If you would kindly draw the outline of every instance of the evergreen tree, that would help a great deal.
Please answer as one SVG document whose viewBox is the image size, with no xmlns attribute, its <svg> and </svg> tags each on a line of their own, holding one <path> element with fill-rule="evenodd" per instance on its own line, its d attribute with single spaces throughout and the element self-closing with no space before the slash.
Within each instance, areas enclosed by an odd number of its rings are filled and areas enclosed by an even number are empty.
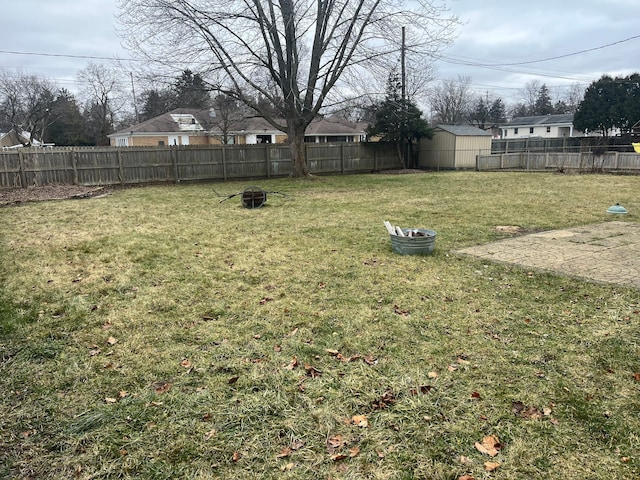
<svg viewBox="0 0 640 480">
<path fill-rule="evenodd" d="M 402 86 L 397 72 L 392 72 L 389 77 L 385 99 L 375 108 L 375 122 L 367 128 L 367 135 L 375 137 L 379 137 L 380 141 L 394 143 L 397 148 L 399 158 L 404 168 L 412 167 L 415 165 L 413 152 L 414 142 L 418 142 L 422 138 L 433 138 L 433 132 L 417 106 L 409 99 L 402 97 Z M 404 155 L 405 150 L 404 146 L 408 148 L 409 158 Z"/>
<path fill-rule="evenodd" d="M 629 133 L 634 123 L 640 119 L 640 74 L 635 73 L 629 76 L 613 78 L 605 75 L 590 85 L 585 92 L 584 99 L 579 105 L 574 117 L 574 125 L 576 129 L 585 132 L 598 132 L 607 137 L 614 129 L 619 128 L 622 134 Z"/>
<path fill-rule="evenodd" d="M 534 115 L 550 115 L 554 113 L 554 109 L 551 100 L 548 88 L 545 83 L 538 90 L 534 106 Z"/>
<path fill-rule="evenodd" d="M 470 121 L 481 129 L 485 129 L 486 125 L 489 121 L 490 116 L 489 109 L 487 105 L 482 97 L 480 97 L 473 108 L 470 114 Z"/>
<path fill-rule="evenodd" d="M 85 123 L 76 100 L 74 96 L 66 89 L 61 89 L 53 102 L 49 118 L 49 125 L 45 135 L 44 141 L 47 143 L 52 143 L 58 146 L 79 146 L 88 144 L 85 134 Z"/>
<path fill-rule="evenodd" d="M 211 107 L 211 99 L 207 88 L 200 74 L 194 73 L 188 69 L 183 71 L 182 75 L 178 78 L 173 88 L 175 93 L 177 108 L 195 108 L 204 109 Z"/>
<path fill-rule="evenodd" d="M 506 122 L 506 110 L 505 105 L 501 98 L 497 98 L 499 99 L 494 100 L 490 107 L 489 112 L 489 117 L 492 124 L 498 124 Z"/>
<path fill-rule="evenodd" d="M 145 121 L 168 112 L 175 108 L 177 103 L 177 98 L 174 91 L 170 89 L 164 89 L 162 90 L 154 89 L 144 91 L 141 95 L 142 104 L 140 121 Z"/>
</svg>

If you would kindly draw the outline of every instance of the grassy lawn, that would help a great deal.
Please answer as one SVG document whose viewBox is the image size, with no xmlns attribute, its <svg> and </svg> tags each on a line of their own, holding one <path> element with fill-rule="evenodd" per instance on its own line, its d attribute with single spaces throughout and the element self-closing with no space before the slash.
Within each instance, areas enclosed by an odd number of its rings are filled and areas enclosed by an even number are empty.
<svg viewBox="0 0 640 480">
<path fill-rule="evenodd" d="M 452 172 L 409 175 L 372 175 L 260 181 L 261 188 L 288 193 L 289 197 L 271 196 L 263 209 L 243 210 L 237 197 L 221 204 L 212 191 L 234 194 L 253 182 L 123 189 L 103 198 L 37 203 L 0 209 L 0 478 L 298 479 L 626 479 L 640 476 L 640 292 L 458 256 L 454 250 L 504 237 L 495 227 L 504 224 L 535 231 L 613 220 L 604 211 L 618 201 L 632 214 L 621 220 L 636 221 L 640 206 L 640 177 L 624 176 Z M 383 220 L 405 226 L 437 230 L 436 250 L 429 256 L 399 256 L 391 251 Z"/>
</svg>

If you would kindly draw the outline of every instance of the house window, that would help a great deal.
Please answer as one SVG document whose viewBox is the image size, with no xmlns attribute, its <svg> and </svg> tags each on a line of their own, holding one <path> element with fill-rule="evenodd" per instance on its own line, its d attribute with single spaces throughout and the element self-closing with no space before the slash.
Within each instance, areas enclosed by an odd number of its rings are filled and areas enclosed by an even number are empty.
<svg viewBox="0 0 640 480">
<path fill-rule="evenodd" d="M 551 127 L 549 126 L 546 127 L 546 132 L 549 133 L 551 132 Z"/>
<path fill-rule="evenodd" d="M 257 143 L 272 143 L 272 136 L 270 135 L 257 135 Z"/>
<path fill-rule="evenodd" d="M 516 134 L 517 136 L 518 132 L 518 128 L 514 128 L 514 134 Z"/>
<path fill-rule="evenodd" d="M 159 141 L 158 142 L 158 146 L 164 146 L 165 144 L 166 143 L 162 140 L 161 140 Z"/>
</svg>

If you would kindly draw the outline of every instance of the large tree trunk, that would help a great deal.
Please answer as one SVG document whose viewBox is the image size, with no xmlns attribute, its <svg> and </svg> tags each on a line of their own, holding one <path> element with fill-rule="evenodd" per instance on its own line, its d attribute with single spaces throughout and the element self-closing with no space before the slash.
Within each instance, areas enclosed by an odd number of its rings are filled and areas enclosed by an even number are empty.
<svg viewBox="0 0 640 480">
<path fill-rule="evenodd" d="M 291 176 L 294 177 L 306 177 L 310 176 L 310 171 L 307 163 L 306 154 L 305 143 L 304 141 L 306 128 L 290 124 L 288 135 L 290 146 L 292 163 L 293 161 Z"/>
</svg>

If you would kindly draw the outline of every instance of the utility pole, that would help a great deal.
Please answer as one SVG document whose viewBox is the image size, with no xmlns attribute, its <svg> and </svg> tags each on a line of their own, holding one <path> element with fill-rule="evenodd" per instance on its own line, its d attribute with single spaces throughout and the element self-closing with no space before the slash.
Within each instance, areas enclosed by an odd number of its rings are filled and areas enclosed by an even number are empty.
<svg viewBox="0 0 640 480">
<path fill-rule="evenodd" d="M 135 115 L 136 123 L 139 123 L 139 118 L 137 106 L 137 101 L 134 86 L 133 75 L 131 71 L 130 73 L 130 77 L 131 81 L 132 91 L 134 106 L 134 111 Z"/>
<path fill-rule="evenodd" d="M 405 109 L 406 107 L 406 66 L 405 62 L 406 52 L 406 43 L 405 26 L 402 27 L 401 50 L 401 117 L 402 121 L 401 125 L 402 132 L 404 137 L 404 126 L 406 126 L 406 113 Z M 407 145 L 403 137 L 402 146 L 403 163 L 405 168 L 414 165 L 408 165 L 407 156 Z"/>
<path fill-rule="evenodd" d="M 406 98 L 406 73 L 405 58 L 406 56 L 405 52 L 406 48 L 405 31 L 405 27 L 403 25 L 402 30 L 402 34 L 401 57 L 401 89 L 402 93 L 401 93 L 403 102 Z"/>
</svg>

